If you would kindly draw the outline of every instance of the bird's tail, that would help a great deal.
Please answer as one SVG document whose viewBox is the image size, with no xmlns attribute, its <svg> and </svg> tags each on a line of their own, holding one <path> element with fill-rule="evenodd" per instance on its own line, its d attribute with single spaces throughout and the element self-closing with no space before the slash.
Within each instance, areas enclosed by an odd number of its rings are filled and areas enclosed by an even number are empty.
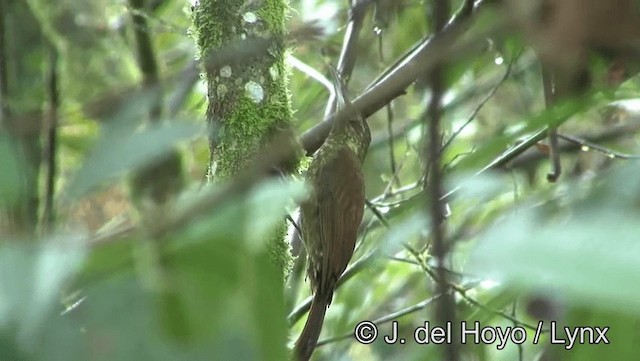
<svg viewBox="0 0 640 361">
<path fill-rule="evenodd" d="M 308 317 L 302 332 L 297 341 L 294 348 L 295 356 L 297 361 L 308 361 L 313 353 L 321 331 L 324 318 L 328 304 L 324 297 L 320 297 L 316 293 L 309 312 Z"/>
</svg>

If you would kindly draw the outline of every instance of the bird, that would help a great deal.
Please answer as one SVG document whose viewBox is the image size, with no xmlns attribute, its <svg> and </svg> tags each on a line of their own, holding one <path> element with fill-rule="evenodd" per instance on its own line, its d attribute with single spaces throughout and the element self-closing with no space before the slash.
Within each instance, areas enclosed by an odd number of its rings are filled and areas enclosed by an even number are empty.
<svg viewBox="0 0 640 361">
<path fill-rule="evenodd" d="M 346 96 L 345 87 L 337 70 L 329 65 L 333 81 L 334 93 L 338 110 L 347 109 L 349 116 L 336 119 L 326 140 L 314 155 L 306 174 L 306 181 L 311 189 L 311 196 L 300 205 L 302 239 L 307 255 L 307 276 L 314 296 L 304 328 L 295 344 L 294 352 L 297 361 L 306 361 L 311 357 L 320 334 L 326 311 L 332 300 L 337 281 L 345 270 L 353 254 L 360 224 L 363 217 L 365 201 L 365 185 L 362 165 L 371 141 L 371 134 L 366 122 Z"/>
</svg>

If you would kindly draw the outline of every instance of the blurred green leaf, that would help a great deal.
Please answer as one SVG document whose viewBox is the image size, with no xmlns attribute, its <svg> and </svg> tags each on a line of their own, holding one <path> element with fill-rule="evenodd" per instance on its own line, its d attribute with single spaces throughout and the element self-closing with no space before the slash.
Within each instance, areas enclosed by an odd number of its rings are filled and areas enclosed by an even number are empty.
<svg viewBox="0 0 640 361">
<path fill-rule="evenodd" d="M 196 135 L 201 131 L 201 127 L 193 124 L 183 123 L 173 123 L 169 125 L 151 127 L 138 132 L 123 134 L 119 131 L 104 132 L 91 153 L 84 162 L 82 167 L 77 171 L 73 180 L 67 188 L 66 192 L 73 197 L 81 196 L 107 180 L 139 167 L 171 151 L 178 141 L 188 139 Z"/>
<path fill-rule="evenodd" d="M 468 174 L 461 172 L 461 174 L 455 174 L 451 182 L 451 190 L 455 190 L 451 194 L 451 199 L 460 199 L 464 201 L 483 203 L 494 199 L 505 192 L 511 190 L 505 186 L 511 185 L 512 180 L 503 175 L 494 173 Z"/>
<path fill-rule="evenodd" d="M 593 309 L 574 308 L 569 311 L 568 316 L 564 322 L 558 324 L 560 328 L 566 326 L 572 329 L 579 327 L 598 328 L 602 329 L 608 327 L 606 334 L 609 343 L 600 342 L 596 344 L 592 343 L 598 338 L 598 333 L 594 332 L 595 338 L 590 340 L 587 336 L 584 343 L 577 343 L 568 351 L 564 345 L 554 345 L 550 350 L 553 359 L 565 361 L 596 361 L 613 358 L 612 356 L 619 360 L 637 360 L 640 356 L 640 350 L 637 346 L 640 341 L 640 332 L 638 331 L 639 317 L 631 317 L 622 313 L 593 311 Z M 559 333 L 560 338 L 566 339 L 563 333 Z"/>
<path fill-rule="evenodd" d="M 126 271 L 133 267 L 134 261 L 132 254 L 136 239 L 129 238 L 117 239 L 119 240 L 110 241 L 95 247 L 88 255 L 81 271 L 77 276 L 75 282 L 81 287 L 92 282 L 98 282 L 106 277 L 110 277 L 112 274 Z"/>
<path fill-rule="evenodd" d="M 471 259 L 471 271 L 506 283 L 548 292 L 559 292 L 576 304 L 603 309 L 618 311 L 623 310 L 637 313 L 640 308 L 640 289 L 628 286 L 640 282 L 640 265 L 637 261 L 640 251 L 640 245 L 637 241 L 637 236 L 640 232 L 640 225 L 636 220 L 638 211 L 634 204 L 636 197 L 619 197 L 624 193 L 637 188 L 628 184 L 622 188 L 613 186 L 629 176 L 629 167 L 613 174 L 609 180 L 594 192 L 595 199 L 583 198 L 581 188 L 574 188 L 572 193 L 566 196 L 572 207 L 571 211 L 556 215 L 547 215 L 544 207 L 518 209 L 517 213 L 496 224 L 480 237 Z"/>
<path fill-rule="evenodd" d="M 262 184 L 253 191 L 249 197 L 245 206 L 250 224 L 245 229 L 245 236 L 250 243 L 255 245 L 265 241 L 265 235 L 271 234 L 277 226 L 281 225 L 287 213 L 287 206 L 293 209 L 294 202 L 298 203 L 306 197 L 308 190 L 303 182 L 293 182 L 267 181 Z"/>
<path fill-rule="evenodd" d="M 13 345 L 14 352 L 35 355 L 43 352 L 43 345 L 50 345 L 50 340 L 70 330 L 63 327 L 60 315 L 60 299 L 63 288 L 79 267 L 84 257 L 84 250 L 78 242 L 73 242 L 51 239 L 46 245 L 6 244 L 0 248 L 0 334 L 4 333 L 3 342 Z M 52 356 L 57 353 L 51 350 Z M 12 336 L 8 336 L 8 330 Z"/>
<path fill-rule="evenodd" d="M 381 246 L 382 251 L 387 254 L 394 254 L 400 250 L 404 244 L 410 244 L 423 238 L 428 234 L 429 220 L 427 216 L 424 212 L 416 212 L 402 220 L 396 220 L 385 236 Z"/>
<path fill-rule="evenodd" d="M 283 222 L 287 204 L 305 194 L 302 182 L 288 183 L 273 180 L 265 182 L 246 194 L 233 197 L 183 230 L 163 241 L 136 240 L 132 243 L 124 240 L 98 247 L 89 260 L 81 278 L 86 289 L 83 293 L 85 300 L 78 311 L 84 317 L 81 323 L 100 332 L 93 336 L 107 339 L 109 345 L 100 359 L 122 359 L 129 357 L 166 360 L 209 359 L 213 354 L 223 359 L 262 360 L 286 360 L 287 327 L 285 319 L 282 270 L 275 265 L 269 251 L 274 228 Z M 131 246 L 142 242 L 154 242 L 161 251 L 156 273 L 160 276 L 160 284 L 150 284 L 130 265 L 137 262 L 134 252 L 137 248 Z M 111 300 L 109 304 L 103 302 L 102 298 Z"/>
</svg>

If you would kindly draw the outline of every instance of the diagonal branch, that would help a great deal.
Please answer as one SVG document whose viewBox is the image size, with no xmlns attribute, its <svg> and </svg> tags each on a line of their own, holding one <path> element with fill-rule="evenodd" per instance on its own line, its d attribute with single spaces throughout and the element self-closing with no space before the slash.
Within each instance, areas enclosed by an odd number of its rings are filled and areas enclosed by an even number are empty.
<svg viewBox="0 0 640 361">
<path fill-rule="evenodd" d="M 406 88 L 410 85 L 420 76 L 431 70 L 439 62 L 446 59 L 456 59 L 477 53 L 486 48 L 485 42 L 477 41 L 478 38 L 461 41 L 471 24 L 473 19 L 468 15 L 468 11 L 460 11 L 445 27 L 441 32 L 436 35 L 425 38 L 416 44 L 406 55 L 402 57 L 376 80 L 359 96 L 353 102 L 354 107 L 366 118 L 373 114 L 397 97 L 403 94 Z M 348 112 L 338 111 L 302 135 L 301 142 L 307 154 L 311 155 L 319 148 L 328 134 L 332 123 L 338 119 L 348 116 Z M 476 10 L 484 4 L 487 0 L 479 0 L 475 6 Z M 492 32 L 503 26 L 499 24 L 486 32 Z M 483 36 L 488 34 L 479 34 Z"/>
<path fill-rule="evenodd" d="M 355 66 L 357 51 L 357 45 L 364 21 L 368 6 L 372 2 L 367 0 L 350 0 L 349 19 L 344 36 L 342 48 L 337 67 L 338 72 L 346 85 L 348 84 Z M 327 104 L 325 111 L 325 119 L 336 110 L 336 95 L 332 93 Z"/>
</svg>

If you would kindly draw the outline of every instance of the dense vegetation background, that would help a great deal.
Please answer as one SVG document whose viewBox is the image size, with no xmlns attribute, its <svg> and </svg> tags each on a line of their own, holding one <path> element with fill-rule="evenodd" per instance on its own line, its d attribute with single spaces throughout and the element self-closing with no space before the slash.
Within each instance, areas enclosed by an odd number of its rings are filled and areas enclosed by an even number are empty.
<svg viewBox="0 0 640 361">
<path fill-rule="evenodd" d="M 502 329 L 517 327 L 527 331 L 523 344 L 454 344 L 460 360 L 637 360 L 640 356 L 640 221 L 640 169 L 637 164 L 639 119 L 637 95 L 640 89 L 633 53 L 591 52 L 588 59 L 589 90 L 546 107 L 536 49 L 547 42 L 559 48 L 572 43 L 569 34 L 598 32 L 600 43 L 636 37 L 616 11 L 599 11 L 610 25 L 588 23 L 592 18 L 559 18 L 543 31 L 519 17 L 517 1 L 451 1 L 453 20 L 443 32 L 433 35 L 434 1 L 384 1 L 290 0 L 284 42 L 288 50 L 278 74 L 287 76 L 292 126 L 307 151 L 312 150 L 310 135 L 332 111 L 324 112 L 330 94 L 320 80 L 328 62 L 347 70 L 349 94 L 368 119 L 374 137 L 364 167 L 369 202 L 354 258 L 329 307 L 315 360 L 441 360 L 443 345 L 413 343 L 413 331 L 427 321 L 436 322 L 438 302 L 450 302 L 455 312 L 454 327 L 464 320 Z M 0 360 L 285 360 L 303 324 L 310 293 L 304 278 L 304 259 L 274 252 L 273 236 L 305 194 L 302 171 L 268 178 L 252 156 L 240 172 L 216 179 L 209 157 L 209 136 L 217 136 L 205 117 L 230 111 L 210 106 L 213 78 L 206 78 L 206 61 L 226 56 L 230 62 L 243 62 L 248 46 L 225 53 L 202 54 L 204 21 L 193 12 L 217 1 L 194 4 L 176 0 L 0 0 Z M 425 153 L 425 126 L 432 118 L 433 74 L 440 75 L 442 149 L 438 161 L 442 164 L 446 279 L 439 278 L 434 261 L 429 164 L 436 158 Z M 551 345 L 550 320 L 560 327 L 606 327 L 609 344 Z M 560 124 L 563 175 L 556 184 L 546 181 L 549 164 L 543 129 Z M 377 323 L 380 333 L 375 343 L 364 345 L 353 339 L 354 326 L 365 319 Z M 406 344 L 386 345 L 381 337 L 391 333 L 393 321 L 398 321 L 399 336 L 407 339 Z M 569 3 L 566 14 L 577 14 L 592 1 Z M 371 87 L 390 68 L 397 74 L 381 87 Z M 540 321 L 544 321 L 538 344 L 533 342 Z M 247 138 L 255 137 L 255 129 L 245 124 Z M 610 7 L 623 7 L 633 2 L 614 1 Z M 398 60 L 415 59 L 404 67 Z M 269 6 L 283 2 L 263 0 Z M 621 24 L 617 33 L 610 24 Z"/>
</svg>

